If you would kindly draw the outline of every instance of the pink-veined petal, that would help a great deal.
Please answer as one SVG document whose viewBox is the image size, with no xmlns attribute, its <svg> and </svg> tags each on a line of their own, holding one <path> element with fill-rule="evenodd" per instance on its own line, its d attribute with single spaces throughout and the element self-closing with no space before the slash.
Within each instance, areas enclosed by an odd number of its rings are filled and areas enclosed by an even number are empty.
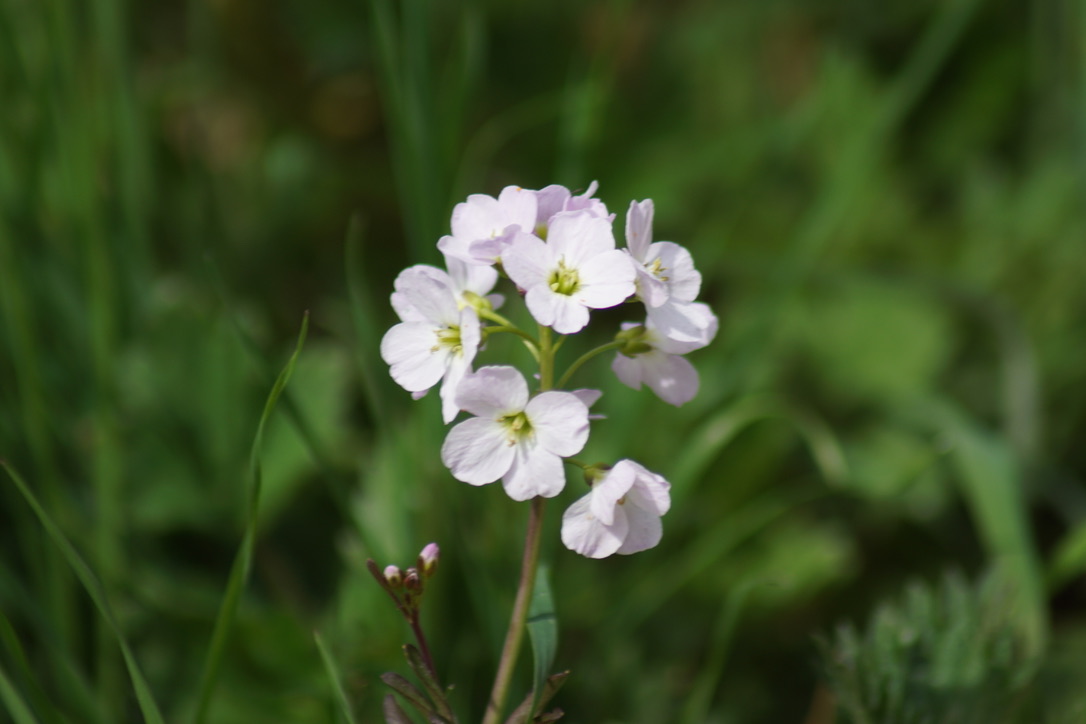
<svg viewBox="0 0 1086 724">
<path fill-rule="evenodd" d="M 502 477 L 503 487 L 512 500 L 525 501 L 537 496 L 548 498 L 558 495 L 565 486 L 565 474 L 561 458 L 545 449 L 537 440 L 526 439 L 517 441 L 516 454 L 508 472 Z"/>
<path fill-rule="evenodd" d="M 619 549 L 626 535 L 627 527 L 625 516 L 621 516 L 612 526 L 605 525 L 593 516 L 590 510 L 590 493 L 572 504 L 563 514 L 561 533 L 562 542 L 568 549 L 590 558 L 599 559 L 612 555 Z"/>
<path fill-rule="evenodd" d="M 586 210 L 560 213 L 551 220 L 548 235 L 547 243 L 553 250 L 556 257 L 565 259 L 567 265 L 580 268 L 583 262 L 605 252 L 615 250 L 615 244 L 610 223 L 606 219 L 595 216 Z"/>
<path fill-rule="evenodd" d="M 670 293 L 667 284 L 653 275 L 639 263 L 636 268 L 637 276 L 635 282 L 638 297 L 649 307 L 659 307 L 668 300 Z"/>
<path fill-rule="evenodd" d="M 548 391 L 540 394 L 530 400 L 524 408 L 534 435 L 543 448 L 563 457 L 578 454 L 583 448 L 589 435 L 588 408 L 576 395 L 563 391 Z"/>
<path fill-rule="evenodd" d="M 453 427 L 446 437 L 441 450 L 442 462 L 458 480 L 477 486 L 494 482 L 506 474 L 513 462 L 515 451 L 514 446 L 510 445 L 507 431 L 503 425 L 491 419 L 477 417 L 468 419 Z"/>
<path fill-rule="evenodd" d="M 614 520 L 618 503 L 629 490 L 635 481 L 636 471 L 629 465 L 629 461 L 621 461 L 594 483 L 591 495 L 591 510 L 594 516 L 605 524 L 610 525 Z"/>
<path fill-rule="evenodd" d="M 445 373 L 449 353 L 447 349 L 438 346 L 437 331 L 432 324 L 425 322 L 405 322 L 392 326 L 382 339 L 380 351 L 383 360 L 390 365 L 390 374 L 396 382 L 410 392 L 419 392 L 427 390 L 439 382 Z"/>
<path fill-rule="evenodd" d="M 666 303 L 658 307 L 646 309 L 649 319 L 658 331 L 667 338 L 682 343 L 694 342 L 699 346 L 706 346 L 716 333 L 717 320 L 707 305 L 695 302 L 691 303 L 683 302 L 670 298 Z"/>
<path fill-rule="evenodd" d="M 616 552 L 623 555 L 633 554 L 656 546 L 662 538 L 662 523 L 659 516 L 632 505 L 628 503 L 620 507 L 625 511 L 628 527 L 627 532 L 621 545 Z"/>
<path fill-rule="evenodd" d="M 540 324 L 551 327 L 560 334 L 573 334 L 584 328 L 589 323 L 589 311 L 572 297 L 554 292 L 545 283 L 528 289 L 525 298 L 525 302 L 534 319 Z"/>
<path fill-rule="evenodd" d="M 458 314 L 458 308 L 455 295 L 451 285 L 451 280 L 446 272 L 428 265 L 415 265 L 404 270 L 398 275 L 394 283 L 393 305 L 397 312 L 414 310 L 406 321 L 429 321 L 446 326 L 455 325 Z"/>
<path fill-rule="evenodd" d="M 502 258 L 503 268 L 517 286 L 527 290 L 539 285 L 546 285 L 550 274 L 557 266 L 557 258 L 550 247 L 539 238 L 528 234 L 518 234 L 505 251 Z"/>
<path fill-rule="evenodd" d="M 636 358 L 630 357 L 619 352 L 612 361 L 612 369 L 621 382 L 635 390 L 639 390 L 643 384 L 642 374 L 643 368 Z"/>
<path fill-rule="evenodd" d="M 594 256 L 582 263 L 578 270 L 580 284 L 573 296 L 582 304 L 588 307 L 600 309 L 612 307 L 620 304 L 637 291 L 634 282 L 636 275 L 636 270 L 629 255 L 620 250 L 612 250 Z"/>
<path fill-rule="evenodd" d="M 697 371 L 690 362 L 681 356 L 669 355 L 658 350 L 637 356 L 633 361 L 641 365 L 641 378 L 659 398 L 672 405 L 681 406 L 695 397 L 699 387 L 699 377 Z"/>
<path fill-rule="evenodd" d="M 654 204 L 650 198 L 641 202 L 632 201 L 628 210 L 626 220 L 625 234 L 628 249 L 635 259 L 639 261 L 644 261 L 652 238 L 652 227 L 654 211 Z"/>
<path fill-rule="evenodd" d="M 683 302 L 691 302 L 695 300 L 700 290 L 701 282 L 701 274 L 696 270 L 691 254 L 681 245 L 666 241 L 653 243 L 649 248 L 646 264 L 650 266 L 654 260 L 658 260 L 661 268 L 660 276 L 665 277 L 670 297 Z"/>
<path fill-rule="evenodd" d="M 665 478 L 657 473 L 650 471 L 634 461 L 626 460 L 620 462 L 625 462 L 632 466 L 635 472 L 634 482 L 627 495 L 627 503 L 650 512 L 659 517 L 667 513 L 671 506 L 670 491 L 671 485 Z"/>
<path fill-rule="evenodd" d="M 494 418 L 522 411 L 529 400 L 527 383 L 522 375 L 516 368 L 509 366 L 485 366 L 478 369 L 474 374 L 466 375 L 459 385 L 455 399 L 458 408 L 481 417 Z"/>
</svg>

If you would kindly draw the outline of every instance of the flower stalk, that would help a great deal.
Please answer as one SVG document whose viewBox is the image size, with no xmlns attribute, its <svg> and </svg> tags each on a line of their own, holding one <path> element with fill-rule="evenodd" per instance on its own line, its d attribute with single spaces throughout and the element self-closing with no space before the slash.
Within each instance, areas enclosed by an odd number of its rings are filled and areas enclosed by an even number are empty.
<svg viewBox="0 0 1086 724">
<path fill-rule="evenodd" d="M 519 583 L 511 617 L 494 682 L 482 724 L 499 724 L 502 711 L 508 698 L 511 679 L 523 640 L 538 565 L 543 515 L 546 501 L 543 497 L 534 497 L 531 504 Z"/>
</svg>

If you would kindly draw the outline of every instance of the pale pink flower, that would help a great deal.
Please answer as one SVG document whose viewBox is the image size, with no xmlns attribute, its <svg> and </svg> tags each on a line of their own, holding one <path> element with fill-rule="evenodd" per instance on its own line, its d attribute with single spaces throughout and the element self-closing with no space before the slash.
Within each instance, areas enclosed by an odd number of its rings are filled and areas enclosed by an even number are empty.
<svg viewBox="0 0 1086 724">
<path fill-rule="evenodd" d="M 381 357 L 390 365 L 390 373 L 395 381 L 418 398 L 441 381 L 442 414 L 445 422 L 451 422 L 459 410 L 454 399 L 456 388 L 465 373 L 469 372 L 480 343 L 481 329 L 477 313 L 471 305 L 458 305 L 457 294 L 437 268 L 420 266 L 406 268 L 396 279 L 393 306 L 404 321 L 390 328 L 381 341 Z"/>
<path fill-rule="evenodd" d="M 513 500 L 524 501 L 537 496 L 553 497 L 563 490 L 566 481 L 561 459 L 580 452 L 587 440 L 589 427 L 587 406 L 571 392 L 547 391 L 531 397 L 524 377 L 515 368 L 507 366 L 487 366 L 463 378 L 455 399 L 460 408 L 476 416 L 455 425 L 445 439 L 441 452 L 442 461 L 457 479 L 473 485 L 484 485 L 501 479 L 506 492 Z"/>
<path fill-rule="evenodd" d="M 703 303 L 691 303 L 704 308 L 712 321 L 707 325 L 705 341 L 689 342 L 678 342 L 661 334 L 651 317 L 642 325 L 627 322 L 622 325 L 623 333 L 632 333 L 629 344 L 616 355 L 612 363 L 612 369 L 623 383 L 634 389 L 640 389 L 644 383 L 662 400 L 676 406 L 684 404 L 696 396 L 699 386 L 699 376 L 692 364 L 681 355 L 705 346 L 715 336 L 717 329 L 717 320 Z"/>
<path fill-rule="evenodd" d="M 548 239 L 550 221 L 559 213 L 584 210 L 591 215 L 613 221 L 614 215 L 609 213 L 605 205 L 601 200 L 593 198 L 599 184 L 594 180 L 582 194 L 574 196 L 568 188 L 558 185 L 551 185 L 534 192 L 537 198 L 537 214 L 534 233 L 542 239 Z"/>
<path fill-rule="evenodd" d="M 692 256 L 685 248 L 672 242 L 664 241 L 651 243 L 654 208 L 652 199 L 640 202 L 631 202 L 626 221 L 626 238 L 628 251 L 636 263 L 638 275 L 637 284 L 639 298 L 649 307 L 658 307 L 670 300 L 681 302 L 693 302 L 700 291 L 701 276 L 694 266 Z"/>
<path fill-rule="evenodd" d="M 525 291 L 525 302 L 536 321 L 563 334 L 575 333 L 587 325 L 589 318 L 588 308 L 602 309 L 618 305 L 634 293 L 635 272 L 627 254 L 615 249 L 610 222 L 585 210 L 560 213 L 551 220 L 547 241 L 525 234 L 518 235 L 503 256 L 503 265 L 510 278 Z"/>
<path fill-rule="evenodd" d="M 568 508 L 563 515 L 561 537 L 567 548 L 590 558 L 604 558 L 614 554 L 632 554 L 658 545 L 662 535 L 661 517 L 670 509 L 670 484 L 660 475 L 650 471 L 632 460 L 624 459 L 617 463 L 592 485 L 591 491 Z"/>
<path fill-rule="evenodd" d="M 438 242 L 438 248 L 445 254 L 459 259 L 470 264 L 492 265 L 500 258 L 514 235 L 520 232 L 531 233 L 535 225 L 537 213 L 536 192 L 509 185 L 501 191 L 497 199 L 483 194 L 471 194 L 466 201 L 455 205 L 451 220 L 451 235 L 443 236 Z"/>
<path fill-rule="evenodd" d="M 394 283 L 394 291 L 391 297 L 391 305 L 402 321 L 425 321 L 426 317 L 413 306 L 412 296 L 401 289 L 402 284 L 412 284 L 417 274 L 427 276 L 450 289 L 454 294 L 458 307 L 470 305 L 466 293 L 488 298 L 494 308 L 499 308 L 504 298 L 497 294 L 487 296 L 497 282 L 498 273 L 495 268 L 488 266 L 469 264 L 453 257 L 445 256 L 448 271 L 430 265 L 420 264 L 407 268 L 399 275 Z"/>
</svg>

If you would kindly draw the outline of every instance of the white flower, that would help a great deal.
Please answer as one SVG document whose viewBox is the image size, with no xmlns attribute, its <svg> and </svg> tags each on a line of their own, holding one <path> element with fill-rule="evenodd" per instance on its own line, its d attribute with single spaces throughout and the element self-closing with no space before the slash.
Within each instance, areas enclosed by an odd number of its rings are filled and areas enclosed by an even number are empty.
<svg viewBox="0 0 1086 724">
<path fill-rule="evenodd" d="M 420 265 L 406 269 L 396 278 L 393 305 L 403 322 L 392 327 L 381 341 L 381 356 L 390 366 L 390 373 L 394 380 L 418 398 L 440 381 L 443 419 L 446 423 L 451 422 L 458 412 L 454 397 L 457 386 L 470 367 L 479 347 L 481 334 L 480 325 L 475 309 L 468 305 L 460 306 L 450 281 L 443 279 L 441 270 Z"/>
<path fill-rule="evenodd" d="M 631 554 L 657 546 L 662 536 L 661 516 L 670 508 L 670 484 L 661 476 L 628 459 L 624 459 L 615 464 L 605 475 L 594 483 L 590 492 L 567 509 L 562 519 L 561 538 L 567 548 L 590 558 L 604 558 L 615 553 Z"/>
<path fill-rule="evenodd" d="M 413 304 L 414 292 L 409 293 L 400 288 L 405 284 L 411 288 L 417 275 L 427 276 L 452 290 L 459 309 L 470 304 L 464 293 L 469 293 L 490 299 L 493 307 L 498 309 L 504 298 L 500 295 L 488 295 L 497 282 L 498 272 L 494 267 L 469 264 L 453 257 L 445 256 L 448 271 L 429 265 L 419 264 L 405 269 L 396 279 L 391 300 L 392 307 L 403 322 L 426 321 L 426 317 Z"/>
<path fill-rule="evenodd" d="M 520 232 L 530 233 L 534 229 L 537 213 L 536 192 L 509 185 L 500 194 L 497 199 L 483 194 L 471 194 L 466 201 L 456 205 L 451 218 L 452 235 L 442 237 L 438 242 L 438 248 L 444 253 L 470 264 L 492 265 L 497 261 L 514 235 Z"/>
<path fill-rule="evenodd" d="M 551 221 L 546 242 L 527 234 L 517 235 L 503 256 L 503 265 L 510 278 L 520 287 L 526 290 L 525 301 L 534 318 L 541 324 L 563 334 L 570 334 L 581 330 L 589 321 L 588 308 L 607 308 L 619 304 L 634 293 L 635 271 L 626 254 L 616 249 L 610 223 L 606 219 L 594 216 L 588 210 L 558 213 Z"/>
<path fill-rule="evenodd" d="M 589 428 L 587 406 L 570 392 L 547 391 L 530 398 L 527 383 L 518 370 L 508 366 L 487 366 L 463 378 L 455 399 L 460 408 L 477 416 L 457 424 L 447 435 L 441 450 L 442 461 L 457 479 L 473 485 L 484 485 L 501 479 L 508 496 L 522 502 L 537 496 L 553 497 L 563 489 L 566 481 L 561 458 L 579 453 L 587 440 Z"/>
<path fill-rule="evenodd" d="M 636 261 L 638 296 L 650 308 L 659 307 L 670 300 L 684 303 L 693 302 L 699 293 L 702 275 L 695 269 L 692 257 L 685 248 L 675 243 L 666 241 L 651 243 L 654 206 L 651 200 L 639 202 L 631 202 L 626 221 L 626 238 L 629 255 Z"/>
<path fill-rule="evenodd" d="M 678 342 L 661 334 L 651 317 L 642 325 L 623 323 L 621 335 L 629 336 L 629 344 L 616 355 L 612 363 L 612 369 L 622 382 L 633 389 L 640 389 L 643 384 L 648 385 L 659 398 L 677 407 L 693 399 L 699 388 L 699 378 L 696 369 L 681 355 L 704 346 L 714 337 L 717 330 L 717 320 L 705 304 L 691 303 L 696 307 L 702 307 L 711 318 L 704 341 L 688 342 Z"/>
</svg>

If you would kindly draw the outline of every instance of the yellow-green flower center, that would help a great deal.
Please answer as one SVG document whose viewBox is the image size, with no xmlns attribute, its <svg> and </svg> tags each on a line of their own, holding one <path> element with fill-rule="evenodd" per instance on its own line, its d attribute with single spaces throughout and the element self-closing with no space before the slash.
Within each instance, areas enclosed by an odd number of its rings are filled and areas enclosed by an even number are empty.
<svg viewBox="0 0 1086 724">
<path fill-rule="evenodd" d="M 550 288 L 556 293 L 566 295 L 571 295 L 576 292 L 580 285 L 579 275 L 576 269 L 572 269 L 566 266 L 564 260 L 560 260 L 558 268 L 552 271 L 548 283 Z"/>
<path fill-rule="evenodd" d="M 668 269 L 664 267 L 660 258 L 655 258 L 646 268 L 653 276 L 662 281 L 669 281 L 669 277 L 663 275 Z"/>
<path fill-rule="evenodd" d="M 462 353 L 462 343 L 459 325 L 436 330 L 437 343 L 431 349 L 432 352 L 436 352 L 443 348 L 450 349 L 454 354 L 458 354 Z"/>
<path fill-rule="evenodd" d="M 532 430 L 530 423 L 524 411 L 504 416 L 497 420 L 507 429 L 507 444 L 511 446 L 522 440 L 531 436 Z"/>
</svg>

